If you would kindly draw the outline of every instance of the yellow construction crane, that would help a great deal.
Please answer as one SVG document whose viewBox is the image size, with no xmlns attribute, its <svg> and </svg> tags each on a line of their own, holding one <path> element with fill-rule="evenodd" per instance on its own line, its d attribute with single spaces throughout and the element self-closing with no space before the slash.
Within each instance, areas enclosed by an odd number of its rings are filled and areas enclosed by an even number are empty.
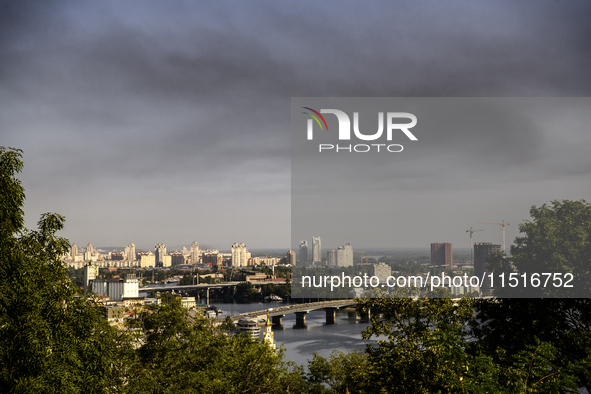
<svg viewBox="0 0 591 394">
<path fill-rule="evenodd" d="M 504 222 L 506 221 L 502 220 L 502 223 L 493 223 L 483 222 L 479 222 L 477 223 L 486 224 L 494 224 L 502 226 L 503 248 L 503 252 L 504 251 L 506 255 L 505 238 L 505 226 L 509 226 L 510 224 Z"/>
</svg>

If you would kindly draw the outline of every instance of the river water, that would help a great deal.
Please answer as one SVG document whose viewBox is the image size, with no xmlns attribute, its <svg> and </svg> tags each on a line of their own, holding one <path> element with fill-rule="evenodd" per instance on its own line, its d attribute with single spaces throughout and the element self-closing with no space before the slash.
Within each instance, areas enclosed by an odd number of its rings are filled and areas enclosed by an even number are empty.
<svg viewBox="0 0 591 394">
<path fill-rule="evenodd" d="M 288 313 L 282 320 L 282 327 L 272 327 L 277 346 L 283 345 L 286 350 L 285 360 L 294 362 L 298 364 L 307 365 L 307 360 L 312 359 L 314 353 L 327 358 L 333 350 L 346 351 L 365 349 L 367 343 L 375 344 L 375 341 L 366 341 L 361 338 L 361 332 L 368 327 L 368 321 L 357 318 L 350 318 L 348 312 L 336 310 L 335 324 L 326 325 L 326 313 L 322 310 L 309 312 L 306 316 L 306 328 L 295 328 L 295 313 Z M 223 310 L 222 316 L 226 316 L 289 305 L 281 302 L 244 304 L 234 303 L 212 302 L 212 304 Z"/>
</svg>

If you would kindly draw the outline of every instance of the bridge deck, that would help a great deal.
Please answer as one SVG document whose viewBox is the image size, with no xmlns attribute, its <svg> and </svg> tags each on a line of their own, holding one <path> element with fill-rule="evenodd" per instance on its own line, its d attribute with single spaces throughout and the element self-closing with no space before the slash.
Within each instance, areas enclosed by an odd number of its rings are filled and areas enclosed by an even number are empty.
<svg viewBox="0 0 591 394">
<path fill-rule="evenodd" d="M 230 317 L 234 322 L 242 318 L 251 318 L 256 319 L 260 317 L 269 315 L 270 317 L 284 315 L 288 313 L 303 312 L 308 312 L 328 308 L 341 308 L 357 304 L 352 300 L 339 300 L 337 301 L 331 301 L 289 305 L 243 313 L 230 316 Z M 218 317 L 217 321 L 223 321 L 227 319 L 227 317 Z"/>
</svg>

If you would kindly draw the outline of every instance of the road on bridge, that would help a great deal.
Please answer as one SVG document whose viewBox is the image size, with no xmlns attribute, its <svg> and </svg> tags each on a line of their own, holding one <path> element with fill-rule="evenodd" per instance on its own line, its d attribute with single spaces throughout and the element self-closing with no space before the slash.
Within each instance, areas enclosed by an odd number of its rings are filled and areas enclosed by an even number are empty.
<svg viewBox="0 0 591 394">
<path fill-rule="evenodd" d="M 242 318 L 251 318 L 257 320 L 261 317 L 269 315 L 271 317 L 284 315 L 288 313 L 305 312 L 327 308 L 341 308 L 353 305 L 357 305 L 354 300 L 339 300 L 335 301 L 315 302 L 312 303 L 295 304 L 255 311 L 229 316 L 235 322 Z M 217 321 L 225 321 L 228 317 L 219 317 Z"/>
</svg>

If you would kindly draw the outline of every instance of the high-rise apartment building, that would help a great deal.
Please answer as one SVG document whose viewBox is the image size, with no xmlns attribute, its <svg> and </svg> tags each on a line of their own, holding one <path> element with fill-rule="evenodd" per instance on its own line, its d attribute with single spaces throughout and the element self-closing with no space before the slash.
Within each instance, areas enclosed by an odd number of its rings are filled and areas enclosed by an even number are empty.
<svg viewBox="0 0 591 394">
<path fill-rule="evenodd" d="M 486 273 L 485 279 L 481 286 L 481 291 L 486 295 L 490 295 L 491 288 L 490 285 L 490 279 L 488 276 L 489 271 L 488 266 L 487 260 L 489 256 L 493 254 L 501 251 L 501 245 L 494 244 L 490 243 L 474 243 L 474 275 L 480 278 Z"/>
<path fill-rule="evenodd" d="M 156 266 L 161 267 L 164 260 L 164 256 L 166 255 L 166 245 L 164 244 L 157 244 L 155 247 L 155 253 L 154 251 Z"/>
<path fill-rule="evenodd" d="M 185 264 L 185 257 L 181 252 L 175 251 L 168 254 L 171 258 L 171 264 L 174 266 L 181 265 Z"/>
<path fill-rule="evenodd" d="M 166 254 L 162 256 L 162 259 L 160 265 L 162 267 L 171 267 L 172 265 L 172 256 L 168 254 Z"/>
<path fill-rule="evenodd" d="M 75 258 L 78 254 L 78 248 L 76 244 L 77 243 L 74 243 L 71 248 L 71 257 L 74 261 Z"/>
<path fill-rule="evenodd" d="M 125 259 L 132 261 L 136 260 L 136 256 L 135 245 L 132 243 L 130 243 L 125 249 Z"/>
<path fill-rule="evenodd" d="M 447 269 L 453 269 L 453 264 L 452 243 L 431 243 L 431 265 L 444 267 Z"/>
<path fill-rule="evenodd" d="M 375 276 L 379 278 L 379 281 L 380 285 L 386 285 L 388 277 L 391 276 L 391 266 L 382 262 L 377 264 L 372 264 L 370 265 L 369 274 L 371 276 Z"/>
<path fill-rule="evenodd" d="M 286 259 L 286 263 L 291 265 L 292 266 L 296 266 L 296 252 L 291 250 L 290 249 L 287 253 Z"/>
<path fill-rule="evenodd" d="M 199 245 L 197 242 L 193 242 L 190 247 L 190 263 L 194 265 L 198 264 L 199 262 L 200 253 L 199 249 Z"/>
<path fill-rule="evenodd" d="M 327 265 L 330 266 L 336 266 L 337 264 L 337 253 L 335 249 L 330 249 L 332 250 L 327 251 Z"/>
<path fill-rule="evenodd" d="M 93 257 L 94 251 L 94 249 L 91 243 L 89 242 L 86 248 L 86 250 L 84 254 L 84 260 L 86 260 L 91 261 Z"/>
<path fill-rule="evenodd" d="M 308 245 L 307 241 L 303 240 L 305 241 L 300 241 L 299 248 L 300 246 L 300 261 L 301 265 L 305 266 L 307 264 L 308 260 Z"/>
<path fill-rule="evenodd" d="M 353 266 L 353 249 L 349 243 L 343 246 L 339 247 L 336 252 L 336 265 L 340 267 L 346 267 Z"/>
<path fill-rule="evenodd" d="M 147 267 L 156 267 L 155 256 L 151 251 L 148 251 L 148 253 L 140 253 L 140 262 L 139 266 L 142 268 Z"/>
<path fill-rule="evenodd" d="M 91 285 L 91 282 L 95 280 L 97 278 L 98 274 L 98 266 L 94 265 L 91 264 L 93 263 L 89 263 L 84 266 L 84 273 L 85 289 L 89 289 Z"/>
<path fill-rule="evenodd" d="M 201 264 L 205 264 L 213 268 L 215 268 L 217 264 L 218 259 L 218 255 L 217 251 L 213 252 L 209 251 L 203 251 L 202 253 L 201 260 Z"/>
<path fill-rule="evenodd" d="M 121 253 L 117 251 L 113 251 L 109 253 L 110 259 L 110 260 L 115 261 L 119 261 L 124 260 L 125 256 Z"/>
<path fill-rule="evenodd" d="M 313 254 L 313 262 L 321 262 L 322 260 L 321 244 L 321 240 L 319 236 L 313 236 L 312 240 Z"/>
<path fill-rule="evenodd" d="M 232 267 L 244 267 L 248 265 L 248 259 L 250 254 L 248 252 L 244 243 L 234 243 L 232 246 Z"/>
</svg>

